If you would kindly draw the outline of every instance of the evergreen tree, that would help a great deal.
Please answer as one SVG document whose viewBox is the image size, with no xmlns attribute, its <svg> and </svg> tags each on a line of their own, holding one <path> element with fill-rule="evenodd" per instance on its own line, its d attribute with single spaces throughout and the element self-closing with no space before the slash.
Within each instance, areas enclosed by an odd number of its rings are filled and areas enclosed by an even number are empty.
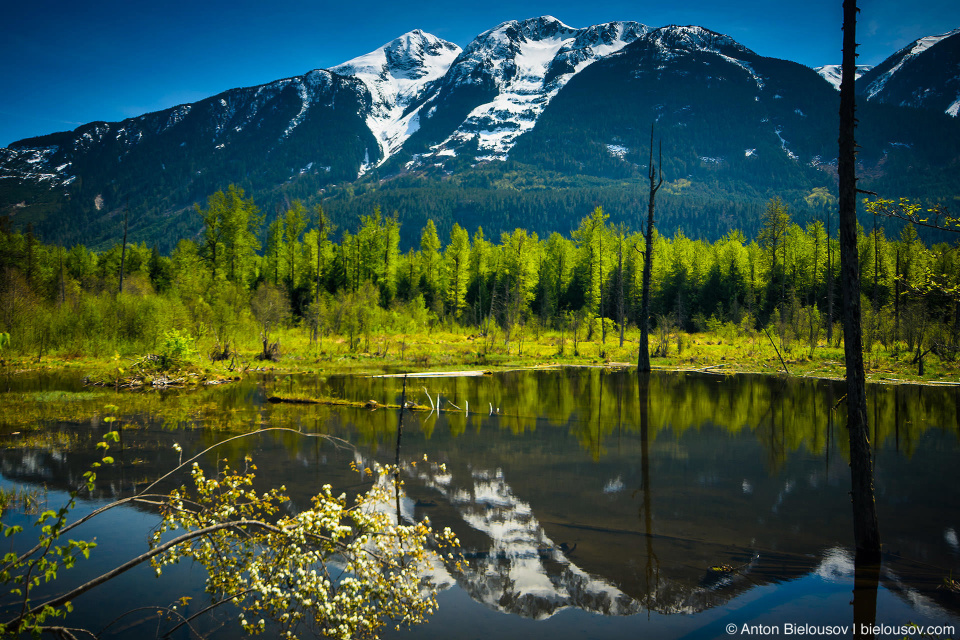
<svg viewBox="0 0 960 640">
<path fill-rule="evenodd" d="M 318 204 L 314 209 L 314 214 L 316 222 L 315 248 L 316 246 L 315 259 L 316 268 L 315 277 L 315 290 L 314 294 L 315 300 L 320 300 L 320 295 L 321 283 L 326 276 L 326 268 L 330 261 L 329 252 L 329 236 L 334 230 L 331 225 L 330 221 L 322 206 Z"/>
<path fill-rule="evenodd" d="M 768 296 L 769 301 L 776 299 L 780 302 L 782 308 L 785 296 L 786 276 L 785 272 L 787 237 L 791 222 L 787 206 L 778 196 L 772 199 L 768 204 L 762 219 L 762 227 L 757 239 L 759 245 L 765 252 L 769 272 L 768 281 L 769 285 Z M 775 292 L 779 289 L 779 295 Z"/>
</svg>

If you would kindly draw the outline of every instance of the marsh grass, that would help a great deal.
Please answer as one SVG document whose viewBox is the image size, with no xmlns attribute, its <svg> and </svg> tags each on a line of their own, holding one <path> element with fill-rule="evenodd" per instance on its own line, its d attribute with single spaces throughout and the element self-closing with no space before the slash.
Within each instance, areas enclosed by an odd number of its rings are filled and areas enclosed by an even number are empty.
<svg viewBox="0 0 960 640">
<path fill-rule="evenodd" d="M 234 379 L 253 372 L 279 372 L 365 374 L 452 370 L 469 368 L 504 369 L 546 366 L 587 366 L 636 367 L 639 331 L 634 328 L 627 330 L 622 348 L 616 335 L 608 335 L 605 345 L 599 339 L 579 341 L 575 354 L 569 333 L 543 329 L 524 332 L 522 345 L 517 339 L 505 340 L 499 329 L 483 335 L 475 329 L 444 325 L 407 333 L 373 332 L 369 340 L 357 341 L 345 335 L 327 334 L 321 342 L 311 340 L 309 332 L 299 327 L 287 327 L 274 332 L 284 348 L 279 363 L 255 360 L 263 345 L 252 335 L 234 341 L 236 354 L 230 361 L 215 361 L 206 356 L 215 346 L 213 337 L 196 339 L 192 355 L 179 368 L 159 374 L 149 367 L 138 366 L 144 354 L 122 353 L 112 358 L 51 356 L 41 365 L 28 361 L 7 361 L 4 372 L 9 376 L 37 370 L 78 370 L 106 387 L 149 388 L 159 379 L 163 388 L 173 382 L 189 387 Z M 664 356 L 651 356 L 653 368 L 672 370 L 709 370 L 714 373 L 785 373 L 774 346 L 760 332 L 743 333 L 730 331 L 689 333 L 674 330 L 664 339 L 671 345 Z M 950 359 L 931 354 L 926 355 L 924 376 L 920 376 L 913 355 L 902 343 L 887 349 L 876 343 L 866 355 L 868 380 L 895 382 L 960 383 L 960 358 Z M 837 379 L 844 376 L 844 356 L 842 343 L 828 344 L 823 338 L 813 345 L 800 341 L 778 346 L 791 375 Z M 95 392 L 91 395 L 77 393 L 63 398 L 79 402 L 97 397 Z M 28 399 L 43 403 L 44 396 L 38 395 Z"/>
<path fill-rule="evenodd" d="M 14 510 L 27 515 L 34 515 L 39 514 L 41 510 L 47 503 L 47 492 L 46 487 L 36 487 L 28 488 L 22 487 L 6 488 L 0 487 L 0 517 L 9 510 Z"/>
<path fill-rule="evenodd" d="M 639 330 L 627 330 L 623 348 L 616 337 L 608 338 L 605 345 L 598 340 L 580 342 L 575 356 L 569 344 L 562 347 L 569 337 L 556 331 L 526 332 L 521 350 L 516 340 L 506 343 L 497 335 L 492 339 L 464 329 L 447 328 L 400 335 L 382 334 L 370 340 L 370 349 L 351 349 L 347 338 L 336 336 L 326 338 L 322 352 L 299 331 L 291 328 L 281 334 L 286 350 L 284 358 L 274 366 L 274 370 L 296 370 L 308 372 L 373 374 L 418 370 L 451 370 L 459 368 L 480 368 L 499 369 L 554 365 L 567 366 L 585 365 L 623 367 L 636 367 Z M 652 357 L 654 368 L 673 370 L 710 370 L 716 373 L 748 372 L 782 374 L 784 369 L 774 347 L 758 335 L 674 332 L 668 338 L 673 346 L 666 357 Z M 911 354 L 904 349 L 886 351 L 876 344 L 870 352 L 868 378 L 875 381 L 960 382 L 960 362 L 927 355 L 925 376 L 919 376 Z M 823 340 L 813 346 L 796 341 L 781 351 L 791 375 L 841 379 L 845 375 L 843 344 L 827 344 Z M 251 344 L 247 353 L 251 360 L 256 347 Z"/>
</svg>

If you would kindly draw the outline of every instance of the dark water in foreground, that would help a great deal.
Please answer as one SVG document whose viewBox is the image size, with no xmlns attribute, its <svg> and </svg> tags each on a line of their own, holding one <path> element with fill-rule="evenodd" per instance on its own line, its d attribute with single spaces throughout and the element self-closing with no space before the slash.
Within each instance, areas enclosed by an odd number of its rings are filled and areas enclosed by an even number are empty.
<svg viewBox="0 0 960 640">
<path fill-rule="evenodd" d="M 955 480 L 960 442 L 960 389 L 878 386 L 868 389 L 879 515 L 885 552 L 882 565 L 855 595 L 843 390 L 839 385 L 822 381 L 697 374 L 654 374 L 645 385 L 632 373 L 574 369 L 508 373 L 482 377 L 409 379 L 408 392 L 425 405 L 439 393 L 447 414 L 406 414 L 402 456 L 407 468 L 405 514 L 456 530 L 471 564 L 465 575 L 447 578 L 438 614 L 423 628 L 386 635 L 413 638 L 706 638 L 740 636 L 749 631 L 808 636 L 830 627 L 851 638 L 854 624 L 954 626 L 941 637 L 957 637 L 960 626 L 960 594 L 945 588 L 945 578 L 960 577 L 960 486 Z M 117 465 L 100 473 L 100 496 L 80 506 L 78 513 L 125 494 L 176 465 L 175 441 L 187 456 L 239 431 L 274 425 L 328 433 L 354 444 L 357 451 L 293 434 L 266 434 L 227 445 L 203 465 L 212 469 L 218 456 L 235 462 L 250 453 L 264 484 L 287 486 L 295 504 L 304 504 L 326 482 L 350 493 L 370 486 L 348 467 L 351 461 L 393 461 L 397 412 L 267 403 L 268 396 L 336 396 L 356 400 L 399 401 L 400 378 L 289 377 L 244 382 L 191 394 L 119 394 L 81 389 L 73 379 L 15 379 L 0 397 L 0 435 L 4 444 L 0 464 L 3 486 L 46 487 L 49 506 L 55 508 L 96 457 L 93 446 L 115 424 L 102 422 L 104 404 L 116 404 L 123 419 L 123 447 L 114 449 Z M 194 596 L 190 611 L 204 607 L 201 571 L 184 564 L 156 579 L 148 566 L 78 599 L 73 623 L 99 629 L 129 608 L 170 604 L 182 595 Z M 77 580 L 142 552 L 156 515 L 126 508 L 77 530 L 77 537 L 97 537 L 100 547 L 65 580 Z M 153 637 L 157 626 L 151 611 L 122 618 L 110 631 L 127 638 Z M 230 609 L 202 626 L 227 638 L 240 634 Z M 424 455 L 448 465 L 445 475 L 408 464 Z M 42 431 L 28 434 L 25 424 L 42 422 Z M 876 637 L 904 637 L 894 628 Z"/>
</svg>

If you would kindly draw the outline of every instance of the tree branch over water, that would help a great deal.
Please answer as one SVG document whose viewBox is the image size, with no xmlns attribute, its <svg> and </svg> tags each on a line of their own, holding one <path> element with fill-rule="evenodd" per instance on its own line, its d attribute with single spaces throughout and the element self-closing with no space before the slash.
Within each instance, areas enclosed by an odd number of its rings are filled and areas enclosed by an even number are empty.
<svg viewBox="0 0 960 640">
<path fill-rule="evenodd" d="M 298 637 L 303 629 L 349 637 L 374 637 L 387 620 L 406 625 L 421 624 L 436 608 L 435 589 L 426 581 L 437 566 L 455 562 L 452 554 L 441 555 L 437 549 L 454 548 L 459 544 L 449 528 L 437 533 L 426 521 L 405 525 L 391 520 L 390 508 L 400 483 L 393 467 L 374 467 L 379 480 L 349 506 L 345 495 L 334 496 L 331 485 L 324 485 L 310 507 L 292 515 L 280 516 L 281 508 L 288 500 L 283 486 L 259 494 L 253 490 L 255 465 L 246 457 L 247 471 L 237 472 L 226 466 L 208 479 L 196 460 L 227 442 L 273 431 L 286 431 L 346 444 L 337 438 L 277 426 L 231 437 L 192 456 L 133 496 L 113 502 L 74 522 L 66 521 L 80 493 L 93 491 L 97 474 L 92 470 L 85 474 L 83 486 L 72 492 L 70 501 L 58 511 L 46 511 L 36 523 L 43 526 L 38 545 L 23 554 L 7 554 L 0 582 L 9 586 L 18 614 L 0 624 L 0 636 L 34 633 L 74 634 L 91 632 L 48 624 L 48 619 L 66 617 L 72 610 L 72 600 L 149 561 L 159 578 L 164 567 L 188 558 L 206 567 L 206 589 L 217 601 L 203 612 L 230 601 L 240 608 L 239 623 L 248 634 L 263 633 L 268 618 L 278 627 L 283 637 Z M 79 553 L 88 558 L 94 542 L 60 542 L 68 531 L 112 508 L 138 502 L 161 507 L 162 522 L 151 537 L 149 550 L 55 597 L 36 601 L 30 597 L 35 586 L 57 580 L 59 570 L 73 567 Z M 167 495 L 150 493 L 160 482 L 189 466 L 193 488 L 180 487 Z M 92 469 L 112 463 L 106 440 L 97 446 L 105 453 Z M 6 538 L 22 533 L 24 529 L 0 524 Z M 335 559 L 340 575 L 332 578 L 327 566 Z M 174 538 L 163 540 L 169 531 L 180 531 Z M 107 439 L 118 440 L 118 432 L 110 432 Z M 173 630 L 195 618 L 183 619 Z"/>
</svg>

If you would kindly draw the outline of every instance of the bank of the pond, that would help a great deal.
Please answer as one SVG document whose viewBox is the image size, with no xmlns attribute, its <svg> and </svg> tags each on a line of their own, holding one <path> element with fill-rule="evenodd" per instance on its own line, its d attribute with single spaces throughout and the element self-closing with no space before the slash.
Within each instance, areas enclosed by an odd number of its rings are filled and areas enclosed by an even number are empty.
<svg viewBox="0 0 960 640">
<path fill-rule="evenodd" d="M 381 337 L 353 350 L 348 340 L 329 336 L 322 344 L 306 342 L 291 332 L 277 361 L 257 360 L 257 351 L 242 349 L 225 360 L 215 361 L 205 355 L 193 355 L 188 366 L 169 371 L 143 368 L 143 363 L 151 354 L 135 353 L 100 356 L 80 354 L 9 358 L 0 363 L 0 385 L 3 377 L 38 371 L 77 371 L 100 384 L 118 386 L 192 386 L 232 380 L 257 372 L 377 375 L 415 371 L 432 372 L 467 370 L 503 371 L 512 369 L 558 366 L 595 366 L 626 369 L 635 366 L 637 347 L 636 337 L 628 333 L 622 347 L 617 335 L 603 341 L 574 341 L 565 335 L 546 331 L 520 342 L 489 339 L 456 331 L 434 330 L 428 333 Z M 717 374 L 754 373 L 837 379 L 845 377 L 843 344 L 802 345 L 795 342 L 775 346 L 764 336 L 724 337 L 707 333 L 691 334 L 682 333 L 672 337 L 669 344 L 659 344 L 651 360 L 655 370 L 702 371 Z M 874 348 L 864 351 L 868 382 L 952 384 L 960 383 L 960 358 L 950 350 L 924 354 L 923 376 L 917 354 L 903 346 L 893 351 Z M 196 344 L 196 353 L 205 353 L 204 344 Z"/>
</svg>

